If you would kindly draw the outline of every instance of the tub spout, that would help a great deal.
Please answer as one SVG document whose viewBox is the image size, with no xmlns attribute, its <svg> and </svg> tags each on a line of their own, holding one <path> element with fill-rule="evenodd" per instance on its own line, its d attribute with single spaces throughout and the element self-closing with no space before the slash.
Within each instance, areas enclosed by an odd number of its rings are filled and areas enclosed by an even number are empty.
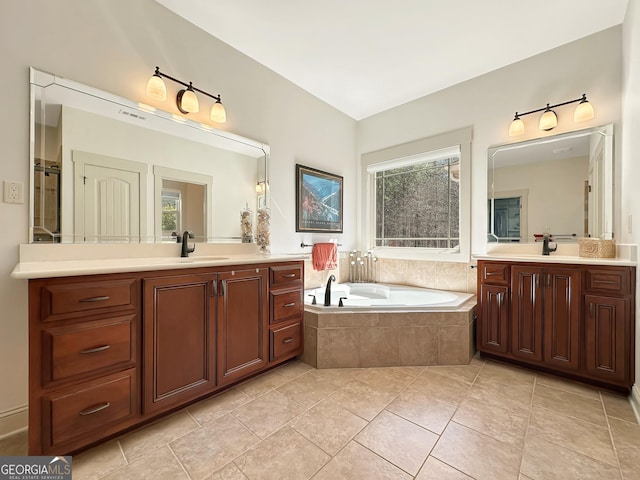
<svg viewBox="0 0 640 480">
<path fill-rule="evenodd" d="M 334 275 L 333 274 L 329 276 L 326 286 L 324 302 L 324 306 L 330 306 L 331 304 L 331 282 L 334 282 L 336 279 Z"/>
</svg>

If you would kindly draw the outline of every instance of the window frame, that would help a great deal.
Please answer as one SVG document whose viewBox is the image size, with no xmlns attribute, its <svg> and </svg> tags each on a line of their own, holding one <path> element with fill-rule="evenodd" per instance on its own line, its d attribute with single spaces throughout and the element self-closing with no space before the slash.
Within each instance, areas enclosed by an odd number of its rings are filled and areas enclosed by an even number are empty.
<svg viewBox="0 0 640 480">
<path fill-rule="evenodd" d="M 413 259 L 464 262 L 470 262 L 471 202 L 471 151 L 472 127 L 460 129 L 367 153 L 361 155 L 362 217 L 362 245 L 375 252 L 376 256 L 383 258 Z M 454 249 L 445 249 L 422 247 L 379 247 L 375 245 L 375 193 L 375 171 L 409 163 L 418 157 L 427 158 L 457 147 L 460 151 L 459 246 Z"/>
<path fill-rule="evenodd" d="M 162 239 L 171 239 L 172 232 L 175 232 L 178 236 L 182 230 L 182 204 L 183 200 L 182 195 L 182 191 L 178 189 L 172 188 L 162 188 L 161 193 L 161 216 L 165 211 L 163 205 L 163 201 L 166 195 L 165 192 L 173 195 L 177 194 L 177 207 L 175 212 L 176 222 L 176 226 L 175 230 L 165 230 L 161 228 L 162 232 Z M 162 218 L 161 221 L 162 224 Z"/>
</svg>

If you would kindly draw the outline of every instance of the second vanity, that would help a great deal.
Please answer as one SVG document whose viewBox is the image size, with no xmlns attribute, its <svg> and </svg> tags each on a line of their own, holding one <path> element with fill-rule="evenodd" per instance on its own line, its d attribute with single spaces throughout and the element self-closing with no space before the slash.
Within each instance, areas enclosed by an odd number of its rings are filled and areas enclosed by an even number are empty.
<svg viewBox="0 0 640 480">
<path fill-rule="evenodd" d="M 478 256 L 478 298 L 477 349 L 485 355 L 616 390 L 628 392 L 634 382 L 635 318 L 635 287 L 636 271 L 635 262 L 613 259 L 589 259 L 571 256 L 513 255 L 504 252 Z"/>
<path fill-rule="evenodd" d="M 169 412 L 279 364 L 303 352 L 303 261 L 287 256 L 233 255 L 195 256 L 188 259 L 172 258 L 142 258 L 49 262 L 21 262 L 13 273 L 14 278 L 29 278 L 29 455 L 71 453 Z"/>
</svg>

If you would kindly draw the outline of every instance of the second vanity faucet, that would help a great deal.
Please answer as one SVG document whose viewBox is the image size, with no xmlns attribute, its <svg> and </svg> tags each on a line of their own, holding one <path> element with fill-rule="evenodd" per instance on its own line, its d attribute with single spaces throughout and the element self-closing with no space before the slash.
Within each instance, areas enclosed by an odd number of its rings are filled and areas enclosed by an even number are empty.
<svg viewBox="0 0 640 480">
<path fill-rule="evenodd" d="M 549 245 L 549 235 L 545 234 L 543 237 L 542 255 L 546 255 L 548 256 L 551 252 L 555 252 L 557 250 L 557 246 L 552 248 Z"/>
<path fill-rule="evenodd" d="M 188 240 L 189 238 L 193 239 L 194 238 L 194 234 L 192 232 L 184 230 L 182 237 L 182 240 L 181 257 L 188 257 L 190 252 L 191 253 L 195 251 L 195 243 L 192 248 L 188 247 Z"/>
</svg>

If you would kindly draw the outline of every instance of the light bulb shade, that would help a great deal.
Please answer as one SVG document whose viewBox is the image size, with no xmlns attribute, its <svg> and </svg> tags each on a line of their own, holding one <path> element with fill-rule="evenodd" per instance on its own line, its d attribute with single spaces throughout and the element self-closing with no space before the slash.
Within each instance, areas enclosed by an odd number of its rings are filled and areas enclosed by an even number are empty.
<svg viewBox="0 0 640 480">
<path fill-rule="evenodd" d="M 516 117 L 512 122 L 509 128 L 509 136 L 518 136 L 524 134 L 525 129 L 524 124 L 524 122 L 518 117 Z"/>
<path fill-rule="evenodd" d="M 539 123 L 539 127 L 541 130 L 548 131 L 556 127 L 557 125 L 557 116 L 553 110 L 547 109 L 543 114 L 540 119 Z"/>
<path fill-rule="evenodd" d="M 199 110 L 199 103 L 194 91 L 189 88 L 188 89 L 179 91 L 177 97 L 177 106 L 179 110 L 183 113 L 197 113 Z"/>
<path fill-rule="evenodd" d="M 162 78 L 159 75 L 155 74 L 150 77 L 150 78 L 147 84 L 146 91 L 147 96 L 160 101 L 165 101 L 167 94 L 166 86 Z"/>
<path fill-rule="evenodd" d="M 226 111 L 223 105 L 219 100 L 211 108 L 210 116 L 211 120 L 217 123 L 226 123 Z"/>
<path fill-rule="evenodd" d="M 576 108 L 574 115 L 574 122 L 581 122 L 590 120 L 594 118 L 594 111 L 593 107 L 590 102 L 589 103 L 586 99 L 579 103 L 579 104 Z"/>
</svg>

